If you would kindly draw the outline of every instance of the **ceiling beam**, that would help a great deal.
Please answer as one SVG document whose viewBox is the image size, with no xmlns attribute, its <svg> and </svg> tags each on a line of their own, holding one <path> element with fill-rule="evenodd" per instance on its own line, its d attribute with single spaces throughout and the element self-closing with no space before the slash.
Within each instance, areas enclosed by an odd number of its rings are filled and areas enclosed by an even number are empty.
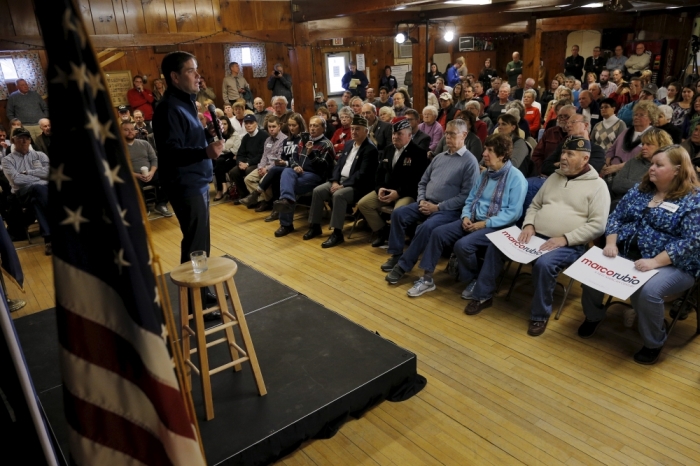
<svg viewBox="0 0 700 466">
<path fill-rule="evenodd" d="M 441 0 L 354 0 L 350 2 L 307 0 L 293 0 L 292 7 L 292 14 L 294 22 L 301 22 L 321 20 L 361 14 L 373 13 L 401 8 L 412 7 L 438 3 Z"/>
</svg>

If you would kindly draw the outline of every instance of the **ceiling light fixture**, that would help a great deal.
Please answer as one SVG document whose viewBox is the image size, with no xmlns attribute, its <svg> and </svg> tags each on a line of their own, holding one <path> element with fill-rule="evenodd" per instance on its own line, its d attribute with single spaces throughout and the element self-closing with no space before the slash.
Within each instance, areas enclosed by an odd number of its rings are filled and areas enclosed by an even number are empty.
<svg viewBox="0 0 700 466">
<path fill-rule="evenodd" d="M 395 37 L 395 41 L 400 44 L 402 44 L 404 43 L 406 39 L 406 35 L 404 33 L 398 32 Z"/>
<path fill-rule="evenodd" d="M 444 35 L 444 40 L 448 42 L 451 42 L 454 38 L 454 31 L 450 30 L 447 30 Z"/>
<path fill-rule="evenodd" d="M 492 0 L 449 0 L 444 3 L 449 4 L 470 5 L 487 5 L 492 4 Z"/>
<path fill-rule="evenodd" d="M 404 9 L 407 7 L 404 5 L 400 6 L 396 6 L 398 7 L 394 8 L 395 11 L 399 11 Z"/>
<path fill-rule="evenodd" d="M 602 2 L 598 2 L 594 3 L 590 3 L 582 6 L 582 8 L 600 8 L 604 6 L 604 3 Z"/>
</svg>

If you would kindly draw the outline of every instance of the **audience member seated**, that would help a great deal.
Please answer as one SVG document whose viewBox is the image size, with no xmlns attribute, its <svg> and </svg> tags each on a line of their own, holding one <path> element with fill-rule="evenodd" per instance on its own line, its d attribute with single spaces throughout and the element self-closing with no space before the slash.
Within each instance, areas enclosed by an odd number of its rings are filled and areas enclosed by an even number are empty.
<svg viewBox="0 0 700 466">
<path fill-rule="evenodd" d="M 485 102 L 487 103 L 488 102 L 488 98 L 484 90 L 484 86 L 481 82 L 477 81 L 472 84 L 473 87 L 474 99 L 480 99 Z"/>
<path fill-rule="evenodd" d="M 673 110 L 672 124 L 681 130 L 683 130 L 687 114 L 689 113 L 695 97 L 695 92 L 691 86 L 683 86 L 680 99 L 672 103 L 671 107 Z"/>
<path fill-rule="evenodd" d="M 263 127 L 265 119 L 270 113 L 265 107 L 263 99 L 259 97 L 256 97 L 253 102 L 254 110 L 254 115 L 259 127 Z M 242 122 L 243 115 L 240 116 L 240 120 L 238 114 L 236 114 L 236 118 Z M 245 106 L 244 104 L 242 110 L 245 111 Z"/>
<path fill-rule="evenodd" d="M 377 108 L 379 110 L 384 107 L 393 107 L 394 103 L 392 98 L 389 94 L 388 88 L 384 87 L 380 87 L 379 92 L 379 99 L 374 102 L 372 102 Z"/>
<path fill-rule="evenodd" d="M 487 123 L 479 119 L 481 113 L 482 105 L 479 101 L 475 100 L 466 103 L 465 110 L 467 113 L 471 113 L 475 118 L 474 123 L 474 129 L 473 131 L 479 139 L 483 145 L 488 135 L 488 131 L 489 129 Z"/>
<path fill-rule="evenodd" d="M 534 292 L 530 313 L 528 335 L 539 336 L 544 332 L 552 310 L 553 294 L 559 272 L 575 262 L 585 251 L 587 243 L 603 233 L 610 206 L 610 198 L 606 184 L 589 165 L 590 142 L 580 137 L 571 137 L 566 142 L 559 169 L 547 179 L 535 196 L 527 211 L 518 241 L 527 245 L 534 234 L 547 240 L 539 249 L 545 253 L 533 262 L 532 277 Z M 487 250 L 483 265 L 465 310 L 466 315 L 475 315 L 492 306 L 498 278 L 506 258 L 495 245 L 491 244 Z"/>
<path fill-rule="evenodd" d="M 422 114 L 423 121 L 419 126 L 419 130 L 426 134 L 430 137 L 429 151 L 435 153 L 435 150 L 443 135 L 444 131 L 441 125 L 437 121 L 438 112 L 436 107 L 428 105 L 423 109 Z"/>
<path fill-rule="evenodd" d="M 384 122 L 390 124 L 391 122 L 396 116 L 392 107 L 381 107 L 379 110 L 379 119 Z"/>
<path fill-rule="evenodd" d="M 363 102 L 363 104 L 365 103 L 369 103 L 374 104 L 377 99 L 374 88 L 367 87 L 366 92 L 366 98 Z"/>
<path fill-rule="evenodd" d="M 473 130 L 475 122 L 476 121 L 472 113 L 468 112 L 463 112 L 456 119 L 464 120 L 467 124 L 467 134 L 464 141 L 464 145 L 467 150 L 474 155 L 479 163 L 481 160 L 481 155 L 483 152 L 483 146 L 480 140 Z M 437 146 L 435 152 L 428 152 L 429 159 L 432 159 L 434 155 L 442 153 L 447 150 L 446 137 L 443 136 Z"/>
<path fill-rule="evenodd" d="M 599 105 L 601 104 L 600 103 L 605 97 L 602 93 L 600 86 L 598 83 L 591 83 L 588 87 L 588 89 L 591 93 L 594 102 L 595 102 Z"/>
<path fill-rule="evenodd" d="M 555 127 L 546 130 L 537 145 L 532 152 L 531 158 L 533 163 L 533 173 L 535 176 L 540 174 L 543 162 L 555 151 L 562 141 L 566 140 L 567 134 L 567 123 L 570 117 L 576 114 L 576 108 L 572 105 L 565 105 L 559 111 L 556 121 L 557 123 Z"/>
<path fill-rule="evenodd" d="M 394 106 L 393 104 L 393 109 L 396 116 L 397 117 L 405 116 L 406 111 L 411 107 L 407 105 L 410 99 L 405 91 L 399 90 L 393 96 Z"/>
<path fill-rule="evenodd" d="M 271 192 L 259 190 L 259 185 L 261 180 L 277 163 L 281 158 L 287 137 L 281 131 L 281 121 L 273 115 L 268 117 L 267 126 L 269 137 L 266 139 L 261 159 L 257 165 L 257 169 L 250 172 L 244 179 L 247 189 L 251 193 L 247 196 L 239 201 L 249 209 L 255 208 L 255 212 L 263 212 L 272 208 L 271 202 L 272 198 Z M 259 201 L 259 196 L 263 196 L 263 201 Z"/>
<path fill-rule="evenodd" d="M 452 87 L 447 86 L 446 87 L 445 82 L 442 78 L 438 78 L 436 82 L 436 87 L 433 93 L 438 99 L 441 95 L 445 93 L 450 93 L 450 95 L 452 91 Z"/>
<path fill-rule="evenodd" d="M 388 252 L 392 255 L 380 268 L 389 274 L 384 278 L 391 284 L 396 284 L 406 272 L 411 270 L 426 246 L 431 233 L 437 227 L 459 219 L 460 212 L 471 189 L 478 179 L 480 173 L 476 158 L 463 146 L 467 131 L 466 123 L 462 120 L 454 120 L 448 123 L 446 133 L 448 150 L 436 156 L 425 171 L 418 186 L 417 202 L 392 210 Z M 408 249 L 404 252 L 406 230 L 422 222 L 418 227 Z"/>
<path fill-rule="evenodd" d="M 464 105 L 466 104 L 466 100 L 464 100 L 463 93 L 463 84 L 460 82 L 454 87 L 452 92 L 453 102 L 454 106 L 461 111 L 464 110 Z"/>
<path fill-rule="evenodd" d="M 352 97 L 349 103 L 349 106 L 353 113 L 353 115 L 359 115 L 361 114 L 361 110 L 364 103 L 362 99 L 358 97 Z"/>
<path fill-rule="evenodd" d="M 585 90 L 589 90 L 589 86 L 593 84 L 596 84 L 598 80 L 597 74 L 592 72 L 587 72 L 585 75 L 585 79 L 582 84 L 582 89 Z"/>
<path fill-rule="evenodd" d="M 610 71 L 606 70 L 601 71 L 599 78 L 599 84 L 601 91 L 602 95 L 606 98 L 610 97 L 617 89 L 617 85 L 613 82 L 610 82 Z"/>
<path fill-rule="evenodd" d="M 694 126 L 700 122 L 700 92 L 694 96 L 692 101 L 690 110 L 686 116 L 682 129 L 682 134 L 685 139 L 690 136 L 691 130 Z"/>
<path fill-rule="evenodd" d="M 265 143 L 269 136 L 269 134 L 263 130 L 258 128 L 255 116 L 249 114 L 244 117 L 244 125 L 246 132 L 242 139 L 236 158 L 236 166 L 229 171 L 229 179 L 236 184 L 237 189 L 240 199 L 234 200 L 234 205 L 240 205 L 242 199 L 250 194 L 245 183 L 245 177 L 257 169 L 257 165 L 261 160 L 265 146 Z"/>
<path fill-rule="evenodd" d="M 121 122 L 128 121 L 134 122 L 129 109 L 126 105 L 121 105 L 117 108 L 120 119 Z M 199 113 L 199 108 L 198 111 Z"/>
<path fill-rule="evenodd" d="M 40 231 L 45 243 L 45 254 L 50 256 L 52 252 L 51 241 L 51 233 L 48 218 L 48 191 L 49 159 L 44 153 L 35 151 L 30 148 L 31 138 L 30 132 L 23 128 L 18 128 L 13 131 L 12 141 L 15 147 L 12 153 L 2 158 L 3 171 L 11 186 L 11 191 L 16 197 L 20 205 L 26 208 L 33 208 L 40 227 Z"/>
<path fill-rule="evenodd" d="M 346 91 L 342 93 L 341 98 L 341 102 L 339 108 L 348 107 L 349 107 L 351 98 L 353 97 L 353 93 L 350 91 Z"/>
<path fill-rule="evenodd" d="M 280 182 L 280 199 L 274 203 L 273 207 L 275 211 L 279 212 L 280 227 L 275 232 L 276 237 L 285 236 L 294 231 L 293 220 L 293 215 L 296 203 L 296 196 L 312 192 L 315 187 L 323 183 L 332 173 L 335 157 L 332 143 L 324 136 L 325 122 L 322 118 L 315 116 L 310 119 L 309 126 L 309 140 L 301 139 L 300 146 L 300 151 L 296 152 L 289 161 L 289 166 L 282 172 Z"/>
<path fill-rule="evenodd" d="M 520 137 L 523 138 L 527 138 L 531 136 L 528 122 L 524 119 L 525 113 L 525 108 L 523 103 L 519 100 L 514 100 L 506 103 L 506 113 L 509 113 L 513 115 L 517 118 Z"/>
<path fill-rule="evenodd" d="M 642 101 L 650 101 L 656 104 L 655 97 L 658 87 L 654 84 L 650 84 L 640 91 L 638 99 L 626 105 L 616 113 L 619 118 L 624 121 L 626 125 L 631 126 L 633 114 L 637 104 Z"/>
<path fill-rule="evenodd" d="M 381 247 L 389 237 L 389 227 L 380 215 L 381 208 L 393 205 L 394 209 L 414 203 L 418 192 L 418 185 L 429 163 L 426 151 L 415 144 L 411 139 L 410 124 L 405 120 L 398 117 L 392 127 L 392 144 L 387 146 L 381 159 L 376 174 L 374 186 L 374 191 L 370 192 L 359 201 L 357 206 L 373 232 L 378 234 L 371 247 Z"/>
<path fill-rule="evenodd" d="M 461 113 L 460 110 L 454 107 L 451 94 L 446 93 L 441 94 L 439 99 L 441 108 L 438 113 L 437 122 L 442 126 L 443 130 L 446 128 L 446 124 L 453 120 Z"/>
<path fill-rule="evenodd" d="M 639 100 L 643 86 L 642 83 L 641 78 L 637 77 L 633 77 L 629 79 L 630 95 L 629 97 L 630 101 L 629 103 Z"/>
<path fill-rule="evenodd" d="M 687 151 L 690 156 L 693 163 L 696 167 L 696 171 L 700 172 L 700 124 L 696 124 L 690 134 L 690 137 L 682 143 L 682 147 Z"/>
<path fill-rule="evenodd" d="M 599 109 L 602 120 L 595 125 L 591 133 L 591 138 L 592 144 L 596 144 L 606 151 L 610 148 L 614 142 L 627 128 L 626 124 L 615 115 L 615 109 L 617 102 L 611 98 L 605 98 L 600 104 Z"/>
<path fill-rule="evenodd" d="M 377 148 L 379 153 L 379 157 L 382 157 L 384 151 L 391 143 L 392 125 L 383 121 L 378 118 L 376 107 L 372 104 L 367 103 L 362 106 L 361 116 L 367 120 L 368 124 L 368 137 Z"/>
<path fill-rule="evenodd" d="M 566 101 L 573 102 L 573 95 L 572 90 L 565 86 L 560 86 L 555 93 L 555 99 L 550 102 L 544 117 L 545 123 L 545 130 L 557 123 L 553 123 L 549 126 L 550 121 L 556 121 L 556 117 L 558 116 L 558 110 L 556 110 L 556 107 L 559 102 Z"/>
<path fill-rule="evenodd" d="M 671 123 L 673 109 L 668 105 L 661 105 L 657 108 L 659 109 L 659 114 L 657 122 L 655 126 L 669 134 L 674 144 L 680 144 L 682 141 L 682 131 Z"/>
<path fill-rule="evenodd" d="M 555 93 L 558 91 L 560 84 L 555 78 L 551 82 L 549 89 L 543 91 L 540 101 L 543 110 L 541 110 L 543 120 L 545 116 L 546 118 L 547 111 L 551 109 L 549 105 L 550 102 L 556 100 Z"/>
<path fill-rule="evenodd" d="M 325 131 L 324 135 L 330 140 L 334 135 L 336 130 L 334 126 L 331 122 L 331 117 L 330 113 L 326 107 L 319 107 L 315 115 L 320 117 L 327 122 Z M 337 114 L 336 117 L 337 119 Z"/>
<path fill-rule="evenodd" d="M 570 117 L 567 122 L 567 135 L 570 137 L 577 137 L 589 140 L 590 122 L 585 115 L 575 114 Z M 544 162 L 541 169 L 541 176 L 549 176 L 559 168 L 561 156 L 564 150 L 565 142 L 562 141 L 557 148 Z M 591 143 L 590 155 L 588 164 L 599 173 L 606 164 L 605 153 L 602 147 L 594 143 Z"/>
<path fill-rule="evenodd" d="M 576 113 L 586 115 L 590 122 L 590 129 L 596 126 L 601 120 L 600 109 L 598 104 L 590 91 L 583 90 L 579 95 L 579 107 Z"/>
<path fill-rule="evenodd" d="M 492 122 L 496 122 L 501 114 L 505 112 L 508 101 L 510 90 L 510 86 L 507 84 L 502 84 L 499 89 L 497 96 L 492 100 L 487 110 L 488 115 Z"/>
<path fill-rule="evenodd" d="M 525 114 L 524 118 L 529 127 L 529 132 L 532 137 L 537 137 L 541 124 L 541 117 L 540 110 L 533 105 L 537 96 L 536 90 L 528 89 L 523 92 L 523 102 L 525 109 Z"/>
<path fill-rule="evenodd" d="M 159 182 L 157 171 L 158 165 L 158 159 L 152 145 L 149 142 L 136 138 L 137 132 L 133 123 L 129 122 L 121 122 L 121 128 L 122 134 L 127 144 L 127 148 L 135 178 L 141 190 L 146 186 L 153 186 L 155 189 L 156 203 L 155 208 L 159 213 L 165 217 L 170 217 L 173 215 L 167 208 L 168 199 L 165 190 L 163 190 Z M 144 166 L 147 170 L 143 170 Z"/>
<path fill-rule="evenodd" d="M 498 119 L 498 134 L 507 135 L 512 141 L 513 147 L 510 159 L 512 165 L 516 168 L 520 168 L 522 163 L 530 153 L 531 149 L 520 135 L 518 129 L 518 119 L 513 115 L 507 113 L 501 115 Z"/>
<path fill-rule="evenodd" d="M 407 293 L 412 298 L 436 289 L 433 279 L 435 268 L 443 250 L 452 247 L 458 262 L 458 279 L 468 284 L 462 295 L 465 299 L 470 299 L 470 294 L 474 287 L 478 270 L 476 254 L 477 249 L 489 246 L 490 242 L 486 235 L 499 229 L 511 226 L 521 217 L 527 188 L 525 177 L 509 162 L 512 151 L 512 140 L 504 134 L 494 134 L 487 138 L 483 155 L 483 163 L 488 170 L 483 171 L 479 182 L 474 184 L 462 210 L 461 218 L 436 228 L 432 232 L 419 265 L 424 272 L 422 276 Z"/>
<path fill-rule="evenodd" d="M 350 128 L 354 115 L 350 107 L 344 107 L 340 109 L 338 114 L 340 119 L 341 127 L 336 131 L 331 139 L 333 145 L 334 152 L 338 157 L 345 147 L 345 143 L 351 140 L 351 128 Z"/>
<path fill-rule="evenodd" d="M 641 135 L 658 121 L 659 109 L 652 101 L 642 101 L 637 104 L 634 111 L 633 125 L 620 135 L 616 139 L 606 152 L 606 165 L 600 173 L 602 177 L 610 176 L 609 181 L 615 173 L 621 169 L 627 161 L 638 155 L 641 150 Z"/>
<path fill-rule="evenodd" d="M 37 152 L 42 152 L 48 156 L 49 156 L 49 153 L 51 141 L 51 124 L 49 118 L 42 118 L 39 122 L 39 126 L 41 130 L 41 134 L 37 137 L 33 139 L 34 147 Z"/>
<path fill-rule="evenodd" d="M 432 139 L 428 135 L 419 129 L 420 119 L 420 115 L 416 110 L 412 109 L 408 109 L 405 114 L 405 117 L 409 122 L 411 126 L 412 137 L 412 141 L 417 145 L 428 152 L 431 140 Z"/>
<path fill-rule="evenodd" d="M 496 76 L 491 79 L 490 87 L 486 91 L 486 95 L 490 102 L 497 100 L 500 87 L 503 83 L 503 81 L 500 77 Z"/>
<path fill-rule="evenodd" d="M 328 120 L 329 125 L 333 128 L 333 133 L 340 128 L 340 120 L 338 116 L 338 112 L 339 108 L 337 102 L 330 97 L 326 103 L 326 106 L 330 114 L 330 120 Z"/>
<path fill-rule="evenodd" d="M 632 294 L 630 299 L 638 321 L 638 330 L 644 345 L 634 356 L 634 361 L 640 364 L 655 364 L 667 339 L 664 303 L 665 297 L 681 293 L 691 287 L 700 275 L 700 243 L 696 240 L 700 235 L 700 184 L 687 152 L 681 147 L 673 146 L 662 149 L 653 155 L 651 166 L 640 184 L 631 189 L 622 199 L 608 219 L 606 233 L 606 244 L 602 254 L 613 258 L 619 255 L 634 262 L 635 268 L 641 272 L 652 270 L 658 271 L 639 289 Z M 586 319 L 578 329 L 578 335 L 583 338 L 591 338 L 607 313 L 603 303 L 604 293 L 584 285 L 581 302 Z"/>
<path fill-rule="evenodd" d="M 614 50 L 614 55 L 607 60 L 606 64 L 606 68 L 611 72 L 616 70 L 620 70 L 624 72 L 626 62 L 628 59 L 623 53 L 624 51 L 622 45 L 617 45 Z"/>
<path fill-rule="evenodd" d="M 650 60 L 651 56 L 645 52 L 645 46 L 642 42 L 635 45 L 635 53 L 629 57 L 625 63 L 626 72 L 630 75 L 634 75 L 639 76 L 641 72 L 649 68 Z"/>
<path fill-rule="evenodd" d="M 310 228 L 303 237 L 304 241 L 322 235 L 321 223 L 325 203 L 329 202 L 332 206 L 330 225 L 333 231 L 329 238 L 322 243 L 322 248 L 331 248 L 344 242 L 343 228 L 348 207 L 354 204 L 372 190 L 378 162 L 378 150 L 367 137 L 368 133 L 367 120 L 359 115 L 355 115 L 351 126 L 352 140 L 345 145 L 331 176 L 328 181 L 314 188 L 309 213 L 309 220 Z"/>
<path fill-rule="evenodd" d="M 6 114 L 8 120 L 12 120 L 16 118 L 22 121 L 26 130 L 30 132 L 32 139 L 36 138 L 42 133 L 39 124 L 40 119 L 49 117 L 48 107 L 46 101 L 35 91 L 30 89 L 29 85 L 26 80 L 20 78 L 15 81 L 17 89 L 7 97 Z"/>
<path fill-rule="evenodd" d="M 665 131 L 655 128 L 651 128 L 641 135 L 641 150 L 637 156 L 629 160 L 621 170 L 616 174 L 610 187 L 612 202 L 611 210 L 613 210 L 622 197 L 637 184 L 640 183 L 651 167 L 653 155 L 660 149 L 672 145 L 673 143 L 670 137 Z"/>
<path fill-rule="evenodd" d="M 670 105 L 681 97 L 682 85 L 677 82 L 671 82 L 667 84 L 665 96 L 664 94 L 662 98 L 662 93 L 663 87 L 658 90 L 657 94 L 657 98 L 661 104 L 666 105 Z M 666 79 L 673 79 L 675 78 L 670 76 Z"/>
</svg>

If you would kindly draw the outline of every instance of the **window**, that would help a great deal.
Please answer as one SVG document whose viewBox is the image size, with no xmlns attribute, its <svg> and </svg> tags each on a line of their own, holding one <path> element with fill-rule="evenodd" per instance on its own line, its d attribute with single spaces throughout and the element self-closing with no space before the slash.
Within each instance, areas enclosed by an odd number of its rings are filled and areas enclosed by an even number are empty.
<svg viewBox="0 0 700 466">
<path fill-rule="evenodd" d="M 242 47 L 241 50 L 242 57 L 241 64 L 244 65 L 252 65 L 251 51 L 250 47 Z"/>
<path fill-rule="evenodd" d="M 251 67 L 252 63 L 252 56 L 250 47 L 232 47 L 230 51 L 229 62 L 238 62 L 242 66 L 246 65 Z"/>
<path fill-rule="evenodd" d="M 8 57 L 0 57 L 0 67 L 6 81 L 13 81 L 19 78 L 18 77 L 12 58 Z"/>
<path fill-rule="evenodd" d="M 327 86 L 327 95 L 340 94 L 345 90 L 342 86 L 341 82 L 344 75 L 348 70 L 347 64 L 350 62 L 350 52 L 341 52 L 339 53 L 326 53 L 326 60 Z"/>
</svg>

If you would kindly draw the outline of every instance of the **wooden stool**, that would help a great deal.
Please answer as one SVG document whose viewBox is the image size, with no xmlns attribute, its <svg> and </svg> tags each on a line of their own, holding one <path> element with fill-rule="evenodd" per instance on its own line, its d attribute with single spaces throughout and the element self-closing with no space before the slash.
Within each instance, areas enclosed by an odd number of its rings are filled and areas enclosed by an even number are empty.
<svg viewBox="0 0 700 466">
<path fill-rule="evenodd" d="M 191 390 L 191 368 L 200 376 L 207 420 L 213 419 L 214 415 L 210 376 L 232 367 L 236 371 L 241 371 L 241 363 L 249 361 L 261 396 L 266 395 L 266 389 L 233 277 L 237 271 L 237 264 L 232 260 L 221 257 L 208 258 L 208 270 L 198 274 L 194 273 L 191 263 L 183 263 L 171 272 L 171 279 L 179 288 L 179 295 L 181 322 L 183 358 L 188 366 L 186 381 L 188 390 Z M 207 348 L 227 342 L 232 361 L 210 370 Z M 203 309 L 201 287 L 215 286 L 218 306 Z M 203 316 L 217 310 L 221 312 L 223 324 L 205 330 Z M 237 345 L 232 327 L 239 324 L 245 350 Z M 206 336 L 225 330 L 225 337 L 207 343 Z M 226 285 L 235 317 L 229 311 L 225 296 L 224 285 Z M 199 352 L 200 369 L 191 362 L 191 354 Z M 188 290 L 191 290 L 193 302 L 193 315 L 189 315 Z M 197 348 L 190 349 L 190 337 L 197 337 Z M 194 316 L 195 330 L 190 327 L 189 322 Z"/>
</svg>

